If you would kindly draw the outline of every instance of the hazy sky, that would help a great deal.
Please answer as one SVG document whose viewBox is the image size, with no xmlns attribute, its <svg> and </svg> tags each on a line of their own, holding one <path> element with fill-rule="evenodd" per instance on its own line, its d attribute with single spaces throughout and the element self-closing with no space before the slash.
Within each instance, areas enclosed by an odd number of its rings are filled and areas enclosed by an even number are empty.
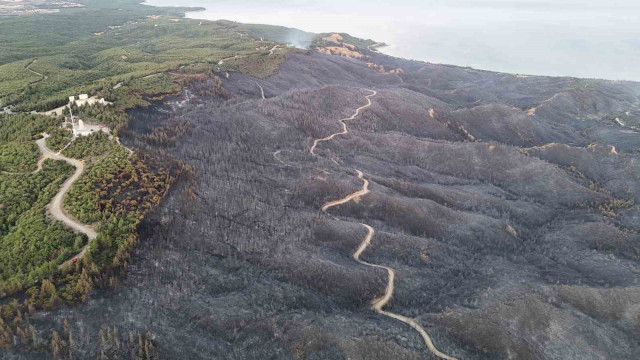
<svg viewBox="0 0 640 360">
<path fill-rule="evenodd" d="M 385 42 L 392 45 L 382 51 L 397 56 L 435 62 L 472 66 L 477 68 L 519 73 L 640 80 L 640 0 L 395 0 L 373 0 L 369 1 L 337 0 L 310 1 L 304 0 L 244 0 L 149 0 L 148 4 L 161 5 L 200 6 L 208 8 L 206 12 L 190 13 L 190 17 L 212 19 L 226 19 L 248 23 L 260 23 L 289 26 L 312 32 L 337 31 Z"/>
</svg>

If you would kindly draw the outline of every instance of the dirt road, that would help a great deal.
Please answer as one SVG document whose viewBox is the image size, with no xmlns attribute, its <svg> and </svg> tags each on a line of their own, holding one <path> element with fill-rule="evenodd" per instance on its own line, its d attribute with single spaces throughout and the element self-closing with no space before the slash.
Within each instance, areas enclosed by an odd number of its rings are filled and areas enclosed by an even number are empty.
<svg viewBox="0 0 640 360">
<path fill-rule="evenodd" d="M 366 90 L 372 93 L 366 96 L 367 104 L 358 108 L 353 115 L 347 118 L 339 120 L 343 127 L 343 129 L 341 132 L 335 133 L 324 138 L 319 139 L 315 139 L 310 151 L 311 154 L 315 155 L 315 150 L 319 143 L 322 142 L 332 140 L 335 136 L 347 134 L 349 133 L 348 129 L 345 122 L 349 120 L 354 120 L 359 114 L 363 110 L 371 106 L 372 102 L 371 103 L 371 98 L 377 95 L 377 91 L 373 90 Z"/>
<path fill-rule="evenodd" d="M 52 217 L 62 222 L 76 231 L 86 234 L 89 239 L 94 239 L 97 237 L 97 233 L 91 228 L 67 216 L 63 208 L 64 197 L 73 184 L 78 180 L 84 171 L 84 162 L 55 153 L 46 146 L 46 137 L 36 141 L 36 142 L 45 159 L 50 158 L 56 160 L 62 160 L 75 167 L 77 169 L 72 176 L 67 179 L 47 207 Z"/>
<path fill-rule="evenodd" d="M 436 348 L 426 330 L 419 325 L 416 321 L 410 318 L 384 310 L 384 307 L 389 303 L 393 296 L 395 279 L 395 270 L 389 267 L 371 263 L 361 260 L 360 257 L 370 244 L 375 233 L 374 228 L 367 224 L 362 224 L 367 229 L 367 233 L 357 249 L 352 256 L 354 260 L 363 265 L 386 270 L 388 275 L 387 285 L 383 296 L 372 300 L 372 310 L 386 316 L 400 321 L 410 326 L 420 333 L 428 349 L 440 358 L 448 360 L 458 360 L 441 352 Z M 330 208 L 344 204 L 350 201 L 357 201 L 360 197 L 365 195 L 370 192 L 369 187 L 369 182 L 361 171 L 357 170 L 359 179 L 363 180 L 362 189 L 351 194 L 341 199 L 328 202 L 321 208 L 324 213 Z"/>
<path fill-rule="evenodd" d="M 561 92 L 554 95 L 550 98 L 546 100 L 545 100 L 538 105 L 527 110 L 526 109 L 526 114 L 529 116 L 534 116 L 536 113 L 537 109 L 544 105 L 553 101 L 560 96 L 565 95 L 567 94 L 565 92 Z"/>
<path fill-rule="evenodd" d="M 264 101 L 266 99 L 263 87 L 257 82 L 255 82 L 256 84 L 259 88 L 261 96 L 261 97 Z"/>
<path fill-rule="evenodd" d="M 226 61 L 234 59 L 243 58 L 249 56 L 247 55 L 236 55 L 231 57 L 225 58 L 223 59 L 218 62 L 218 66 L 219 66 L 223 65 Z"/>
<path fill-rule="evenodd" d="M 325 212 L 330 208 L 346 203 L 353 200 L 353 201 L 358 202 L 360 197 L 365 195 L 369 193 L 369 189 L 368 188 L 369 184 L 368 180 L 364 178 L 364 174 L 360 170 L 356 170 L 358 175 L 359 179 L 363 180 L 363 188 L 360 190 L 344 198 L 326 203 L 322 208 L 322 211 Z"/>
<path fill-rule="evenodd" d="M 393 296 L 395 283 L 395 269 L 386 266 L 370 263 L 360 259 L 361 256 L 371 243 L 372 239 L 375 234 L 375 229 L 369 225 L 362 223 L 361 225 L 367 229 L 367 233 L 357 249 L 352 256 L 354 260 L 363 265 L 370 267 L 387 270 L 387 285 L 383 296 L 372 300 L 372 310 L 378 313 L 402 322 L 408 325 L 417 331 L 422 337 L 427 347 L 432 353 L 441 358 L 447 360 L 457 360 L 456 358 L 443 353 L 436 348 L 426 330 L 419 325 L 416 321 L 410 318 L 384 310 L 384 308 L 391 300 Z M 363 172 L 356 169 L 358 176 L 363 182 L 361 189 L 343 198 L 325 203 L 320 210 L 325 213 L 332 208 L 352 201 L 359 202 L 360 198 L 370 192 L 369 187 L 369 182 L 364 176 Z M 353 116 L 340 120 L 343 126 L 343 132 L 333 134 L 325 138 L 314 140 L 314 143 L 309 152 L 315 155 L 314 150 L 319 142 L 330 140 L 337 135 L 348 133 L 348 129 L 344 121 L 355 119 L 361 110 L 371 106 L 371 102 L 370 98 L 376 95 L 377 91 L 369 90 L 373 93 L 367 96 L 367 104 L 357 109 Z"/>
<path fill-rule="evenodd" d="M 126 149 L 129 154 L 128 157 L 130 158 L 134 153 L 135 152 L 131 149 L 127 147 L 122 144 L 119 137 L 115 137 L 116 139 L 117 144 L 121 146 L 125 149 Z"/>
<path fill-rule="evenodd" d="M 42 79 L 37 82 L 42 81 L 49 79 L 48 78 L 48 76 L 35 71 L 31 69 L 31 66 L 37 62 L 38 60 L 39 59 L 35 59 L 35 60 L 28 64 L 25 68 L 27 70 L 34 74 L 35 74 L 42 77 Z"/>
</svg>

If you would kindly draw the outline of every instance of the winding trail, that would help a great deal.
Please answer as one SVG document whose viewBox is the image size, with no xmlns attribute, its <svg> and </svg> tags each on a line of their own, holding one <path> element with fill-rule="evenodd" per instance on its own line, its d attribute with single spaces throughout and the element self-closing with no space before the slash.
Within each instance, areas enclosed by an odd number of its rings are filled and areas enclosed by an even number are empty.
<svg viewBox="0 0 640 360">
<path fill-rule="evenodd" d="M 219 66 L 223 65 L 226 61 L 234 59 L 243 58 L 250 56 L 248 55 L 236 55 L 231 57 L 225 58 L 223 59 L 218 62 L 218 66 Z"/>
<path fill-rule="evenodd" d="M 37 62 L 38 60 L 39 59 L 35 59 L 24 68 L 32 73 L 42 77 L 42 79 L 37 82 L 43 81 L 48 79 L 48 76 L 35 71 L 31 69 L 31 66 Z M 35 84 L 34 82 L 33 84 Z"/>
<path fill-rule="evenodd" d="M 128 158 L 132 158 L 130 157 L 133 156 L 134 152 L 133 150 L 125 146 L 121 143 L 120 138 L 116 136 L 115 138 L 118 145 L 122 146 L 123 148 L 127 150 L 129 154 L 128 157 Z"/>
<path fill-rule="evenodd" d="M 262 86 L 257 82 L 255 82 L 256 84 L 259 88 L 262 100 L 266 100 L 265 94 Z"/>
<path fill-rule="evenodd" d="M 413 319 L 384 310 L 384 308 L 391 300 L 393 296 L 395 284 L 395 270 L 391 267 L 370 263 L 360 259 L 360 257 L 371 243 L 372 239 L 375 234 L 375 230 L 372 226 L 362 223 L 360 224 L 366 228 L 367 233 L 357 249 L 352 256 L 355 261 L 365 266 L 387 270 L 387 285 L 383 296 L 372 300 L 371 309 L 380 314 L 402 322 L 408 325 L 418 332 L 422 337 L 426 346 L 432 353 L 441 358 L 447 360 L 458 360 L 457 358 L 444 354 L 436 348 L 426 330 L 417 322 Z M 358 203 L 361 197 L 369 193 L 369 181 L 364 177 L 364 173 L 356 168 L 357 176 L 364 182 L 361 189 L 341 199 L 330 201 L 324 204 L 321 209 L 324 214 L 331 208 L 353 201 Z M 315 155 L 314 150 L 319 142 L 330 140 L 337 135 L 349 133 L 344 120 L 352 120 L 364 109 L 371 106 L 371 97 L 375 96 L 377 92 L 373 90 L 367 90 L 373 92 L 365 98 L 367 98 L 368 104 L 357 109 L 354 115 L 348 118 L 340 120 L 343 126 L 343 132 L 333 134 L 326 138 L 314 140 L 314 144 L 310 150 L 311 154 Z"/>
<path fill-rule="evenodd" d="M 558 97 L 564 95 L 566 95 L 566 92 L 559 92 L 554 95 L 550 98 L 543 101 L 539 104 L 538 105 L 527 110 L 524 112 L 529 116 L 533 116 L 535 115 L 538 108 L 553 101 Z"/>
<path fill-rule="evenodd" d="M 359 115 L 360 111 L 364 110 L 372 105 L 371 98 L 377 95 L 377 91 L 373 90 L 366 90 L 372 93 L 366 96 L 367 104 L 358 108 L 352 116 L 339 120 L 343 127 L 343 130 L 340 132 L 332 134 L 324 138 L 319 139 L 315 139 L 311 148 L 310 149 L 310 154 L 316 155 L 314 151 L 320 142 L 332 140 L 335 136 L 347 134 L 349 133 L 348 129 L 346 125 L 345 121 L 352 120 Z"/>
<path fill-rule="evenodd" d="M 269 56 L 272 56 L 274 54 L 275 50 L 277 50 L 279 47 L 279 45 L 276 45 L 272 47 L 269 52 Z"/>
<path fill-rule="evenodd" d="M 296 166 L 288 164 L 281 159 L 279 155 L 283 150 L 278 150 L 273 153 L 273 157 L 279 162 L 283 165 L 285 166 L 292 167 L 296 167 Z M 284 150 L 284 151 L 288 151 L 289 150 Z"/>
</svg>

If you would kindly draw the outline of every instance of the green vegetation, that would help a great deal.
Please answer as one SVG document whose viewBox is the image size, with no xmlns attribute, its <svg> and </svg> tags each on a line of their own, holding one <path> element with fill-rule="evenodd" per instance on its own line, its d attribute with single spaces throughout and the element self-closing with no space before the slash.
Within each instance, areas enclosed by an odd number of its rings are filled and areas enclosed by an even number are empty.
<svg viewBox="0 0 640 360">
<path fill-rule="evenodd" d="M 54 151 L 58 151 L 62 149 L 71 141 L 73 134 L 70 128 L 63 128 L 57 127 L 52 130 L 48 133 L 50 137 L 46 139 L 46 143 L 47 147 Z"/>
<path fill-rule="evenodd" d="M 59 121 L 50 117 L 20 114 L 14 114 L 10 115 L 0 115 L 0 171 L 14 173 L 22 173 L 35 171 L 39 153 L 37 147 L 33 141 L 37 135 L 43 132 L 53 132 L 59 123 Z"/>
<path fill-rule="evenodd" d="M 162 93 L 175 91 L 168 77 L 139 82 L 133 80 L 194 64 L 216 65 L 219 60 L 236 55 L 253 55 L 266 58 L 261 61 L 266 64 L 272 61 L 265 52 L 258 51 L 259 47 L 276 45 L 271 42 L 262 42 L 240 36 L 237 30 L 238 25 L 230 22 L 206 22 L 172 17 L 181 14 L 184 9 L 165 9 L 139 5 L 137 1 L 127 0 L 105 1 L 83 1 L 88 7 L 81 9 L 64 9 L 61 13 L 0 21 L 0 31 L 3 35 L 3 52 L 0 56 L 0 84 L 0 102 L 5 105 L 12 104 L 17 111 L 45 111 L 66 104 L 68 97 L 82 93 L 109 95 L 118 82 L 124 84 L 114 95 L 122 106 L 133 106 L 141 104 L 128 96 L 142 86 L 145 93 Z M 262 65 L 258 69 L 258 76 L 265 76 L 264 68 L 274 70 L 273 66 Z M 250 73 L 253 68 L 245 66 L 241 69 Z M 159 18 L 146 18 L 152 15 L 164 15 Z M 239 70 L 229 65 L 226 70 Z M 131 83 L 132 89 L 125 89 Z"/>
<path fill-rule="evenodd" d="M 204 22 L 181 18 L 185 8 L 159 8 L 142 5 L 140 0 L 81 0 L 83 8 L 64 8 L 58 13 L 0 19 L 0 106 L 11 106 L 15 114 L 0 114 L 0 300 L 0 348 L 11 345 L 11 335 L 34 330 L 20 327 L 23 312 L 52 307 L 59 303 L 85 300 L 95 286 L 106 286 L 121 267 L 126 266 L 138 238 L 138 226 L 148 212 L 159 203 L 168 191 L 175 176 L 191 170 L 180 163 L 167 158 L 157 159 L 131 154 L 115 141 L 119 130 L 129 122 L 126 110 L 146 106 L 170 94 L 179 94 L 186 82 L 206 80 L 217 72 L 240 71 L 261 78 L 275 72 L 291 49 L 281 45 L 275 54 L 268 53 L 277 43 L 248 37 L 238 24 L 224 21 Z M 35 142 L 43 133 L 50 134 L 45 143 L 53 152 L 62 150 L 65 156 L 86 161 L 85 171 L 64 198 L 65 211 L 82 223 L 93 225 L 99 235 L 91 241 L 47 216 L 46 206 L 59 190 L 61 185 L 75 170 L 63 161 L 45 160 L 40 171 L 37 167 L 40 152 Z M 61 128 L 63 117 L 54 118 L 30 113 L 48 111 L 68 104 L 68 97 L 84 94 L 107 99 L 112 105 L 71 106 L 71 110 L 76 117 L 88 123 L 102 124 L 111 130 L 111 136 L 101 132 L 72 140 L 71 130 Z M 188 124 L 152 133 L 146 141 L 157 142 L 174 141 L 172 136 L 190 131 Z M 215 96 L 221 90 L 219 80 L 217 86 L 199 96 Z M 83 251 L 84 256 L 73 264 L 69 260 Z M 253 26 L 254 32 L 267 31 L 268 27 Z M 12 296 L 23 298 L 23 303 L 10 300 Z M 69 109 L 62 113 L 68 118 Z"/>
<path fill-rule="evenodd" d="M 2 145 L 0 145 L 0 170 L 12 173 L 22 173 L 35 170 L 35 166 L 37 159 L 37 146 L 33 143 L 17 142 L 13 141 Z"/>
<path fill-rule="evenodd" d="M 68 148 L 63 151 L 63 155 L 71 158 L 82 159 L 101 156 L 102 157 L 107 157 L 114 156 L 116 151 L 122 152 L 124 150 L 114 140 L 110 139 L 109 135 L 103 132 L 98 132 L 86 137 L 80 137 L 70 144 Z"/>
<path fill-rule="evenodd" d="M 0 295 L 14 292 L 33 285 L 40 279 L 56 274 L 58 265 L 78 251 L 86 240 L 82 236 L 76 235 L 60 223 L 47 219 L 44 213 L 44 207 L 53 197 L 66 177 L 72 173 L 72 167 L 63 162 L 48 160 L 43 163 L 43 169 L 35 173 L 16 175 L 0 175 Z"/>
<path fill-rule="evenodd" d="M 370 46 L 377 45 L 382 46 L 385 44 L 380 44 L 370 39 L 363 39 L 357 38 L 345 33 L 338 33 L 342 38 L 344 43 L 350 44 L 354 46 L 359 49 L 366 49 Z M 311 47 L 324 47 L 330 45 L 329 41 L 325 40 L 325 38 L 330 36 L 334 33 L 325 33 L 319 34 L 313 38 Z"/>
</svg>

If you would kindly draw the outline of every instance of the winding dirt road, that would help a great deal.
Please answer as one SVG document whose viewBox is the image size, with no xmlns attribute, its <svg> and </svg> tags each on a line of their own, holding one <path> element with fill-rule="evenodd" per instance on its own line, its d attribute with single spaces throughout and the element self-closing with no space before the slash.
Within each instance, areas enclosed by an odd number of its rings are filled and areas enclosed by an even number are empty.
<svg viewBox="0 0 640 360">
<path fill-rule="evenodd" d="M 310 149 L 310 154 L 316 155 L 314 151 L 320 142 L 332 140 L 335 136 L 347 134 L 349 133 L 347 126 L 345 121 L 354 120 L 359 114 L 363 110 L 371 106 L 372 102 L 371 103 L 371 98 L 377 95 L 377 91 L 373 90 L 366 90 L 372 93 L 366 96 L 367 104 L 358 108 L 353 115 L 347 118 L 339 120 L 343 127 L 343 131 L 336 133 L 330 135 L 324 138 L 319 139 L 315 139 L 311 148 Z"/>
<path fill-rule="evenodd" d="M 68 216 L 63 208 L 64 198 L 66 194 L 71 187 L 80 177 L 84 171 L 84 162 L 61 155 L 60 152 L 56 153 L 49 149 L 46 145 L 46 139 L 50 136 L 44 133 L 44 137 L 36 141 L 39 149 L 42 154 L 37 165 L 37 170 L 30 173 L 15 173 L 1 172 L 5 174 L 15 175 L 34 174 L 42 170 L 43 164 L 46 159 L 62 160 L 75 167 L 76 169 L 73 175 L 66 180 L 58 192 L 46 207 L 50 215 L 55 219 L 62 222 L 67 226 L 71 228 L 76 232 L 83 233 L 91 240 L 97 238 L 97 233 L 90 226 L 83 224 Z M 89 245 L 85 245 L 79 253 L 74 258 L 80 259 L 85 255 Z M 62 268 L 72 263 L 70 259 L 58 267 Z"/>
<path fill-rule="evenodd" d="M 48 76 L 35 71 L 31 69 L 31 66 L 37 62 L 38 60 L 39 59 L 35 59 L 35 60 L 28 64 L 25 68 L 27 70 L 34 74 L 35 74 L 42 77 L 42 79 L 37 82 L 43 81 L 48 79 Z"/>
<path fill-rule="evenodd" d="M 255 82 L 256 84 L 259 88 L 262 100 L 266 100 L 265 94 L 262 86 L 257 82 Z"/>
<path fill-rule="evenodd" d="M 395 270 L 390 267 L 370 263 L 360 259 L 360 257 L 370 244 L 375 233 L 374 228 L 367 224 L 360 224 L 367 229 L 367 233 L 357 249 L 352 256 L 355 261 L 365 266 L 382 269 L 386 270 L 388 275 L 387 280 L 387 285 L 383 296 L 372 300 L 372 310 L 378 313 L 402 322 L 408 325 L 417 331 L 422 337 L 427 347 L 432 353 L 441 358 L 447 360 L 457 360 L 456 358 L 443 353 L 436 348 L 426 330 L 422 327 L 414 320 L 410 318 L 384 310 L 384 307 L 391 301 L 394 292 L 395 276 Z M 362 189 L 359 190 L 343 198 L 325 203 L 320 210 L 325 213 L 332 208 L 352 201 L 359 202 L 360 198 L 370 192 L 369 187 L 369 182 L 364 176 L 362 171 L 356 169 L 358 176 L 363 182 Z M 340 120 L 343 126 L 343 132 L 333 134 L 325 138 L 315 140 L 310 150 L 311 154 L 315 155 L 314 151 L 318 143 L 322 141 L 327 141 L 338 135 L 348 133 L 348 129 L 344 121 L 348 120 L 352 120 L 364 109 L 371 106 L 371 97 L 375 96 L 377 92 L 373 90 L 367 90 L 373 92 L 365 98 L 367 98 L 368 104 L 361 107 L 356 110 L 355 114 L 348 118 Z"/>
<path fill-rule="evenodd" d="M 84 171 L 84 162 L 64 156 L 59 153 L 55 153 L 46 146 L 46 138 L 49 136 L 46 136 L 36 142 L 45 159 L 49 158 L 51 159 L 64 161 L 76 168 L 74 174 L 65 181 L 59 191 L 47 206 L 50 213 L 53 218 L 62 222 L 76 231 L 87 235 L 90 240 L 97 238 L 97 233 L 88 226 L 81 223 L 67 216 L 63 208 L 64 197 L 73 184 L 78 180 Z"/>
<path fill-rule="evenodd" d="M 534 116 L 536 113 L 537 109 L 544 105 L 553 101 L 558 97 L 567 94 L 564 92 L 559 92 L 554 95 L 550 98 L 543 101 L 539 104 L 538 105 L 527 110 L 524 112 L 529 116 Z"/>
<path fill-rule="evenodd" d="M 236 55 L 231 57 L 225 58 L 223 59 L 218 62 L 218 66 L 219 66 L 223 65 L 226 61 L 234 59 L 243 58 L 244 58 L 250 55 Z"/>
<path fill-rule="evenodd" d="M 282 151 L 290 151 L 288 150 L 278 150 L 273 153 L 273 157 L 279 162 L 283 165 L 289 167 L 296 167 L 296 166 L 289 164 L 288 164 L 281 159 L 280 156 L 279 156 Z"/>
<path fill-rule="evenodd" d="M 457 359 L 443 353 L 436 348 L 426 330 L 422 327 L 414 320 L 410 318 L 384 310 L 384 307 L 391 301 L 394 292 L 395 274 L 395 269 L 386 266 L 370 263 L 360 259 L 360 257 L 370 244 L 375 233 L 374 228 L 367 224 L 360 224 L 367 229 L 367 233 L 357 249 L 352 256 L 354 260 L 363 265 L 386 270 L 388 275 L 387 285 L 383 296 L 372 300 L 372 310 L 378 313 L 402 322 L 410 326 L 417 331 L 422 337 L 428 349 L 437 356 L 443 359 L 450 360 L 457 360 Z M 356 170 L 359 178 L 363 181 L 362 189 L 351 194 L 341 199 L 328 202 L 321 208 L 324 213 L 330 208 L 344 204 L 350 201 L 358 201 L 359 198 L 369 193 L 369 182 L 360 170 Z"/>
<path fill-rule="evenodd" d="M 125 149 L 126 149 L 128 153 L 129 153 L 128 158 L 132 158 L 130 157 L 133 156 L 134 152 L 133 150 L 127 147 L 122 144 L 119 137 L 115 137 L 117 144 L 121 146 Z"/>
<path fill-rule="evenodd" d="M 368 180 L 364 178 L 364 174 L 360 170 L 356 170 L 359 179 L 363 180 L 363 188 L 360 190 L 344 198 L 337 200 L 328 202 L 322 206 L 322 211 L 325 212 L 332 207 L 347 203 L 347 202 L 352 201 L 358 202 L 361 196 L 368 194 L 370 192 L 368 188 L 369 184 Z"/>
</svg>

